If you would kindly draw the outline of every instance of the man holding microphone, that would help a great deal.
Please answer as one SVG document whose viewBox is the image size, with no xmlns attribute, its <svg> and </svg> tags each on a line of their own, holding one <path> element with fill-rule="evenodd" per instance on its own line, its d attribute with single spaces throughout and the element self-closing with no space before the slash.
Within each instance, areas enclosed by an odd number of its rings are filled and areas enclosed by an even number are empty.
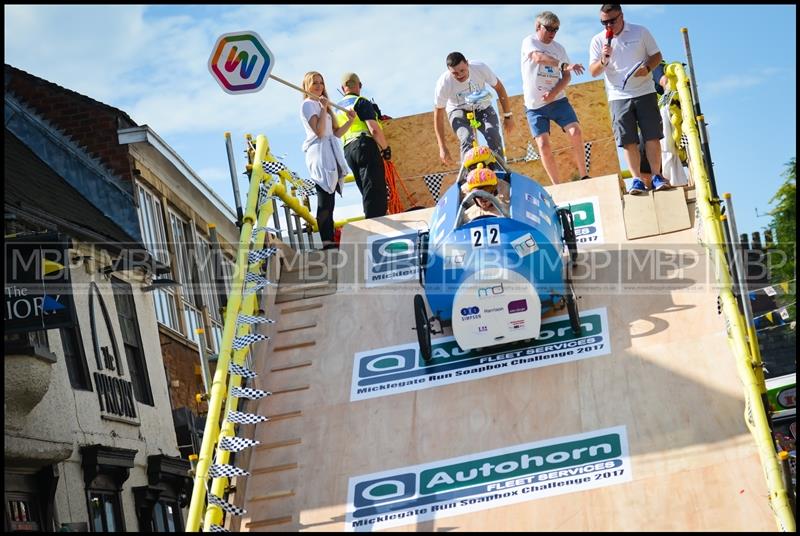
<svg viewBox="0 0 800 536">
<path fill-rule="evenodd" d="M 662 61 L 662 55 L 652 35 L 645 27 L 625 22 L 621 6 L 617 4 L 604 4 L 600 11 L 600 21 L 606 29 L 594 36 L 590 45 L 590 60 L 589 71 L 593 77 L 605 74 L 605 85 L 612 116 L 612 125 L 617 145 L 622 148 L 633 179 L 628 193 L 638 195 L 646 193 L 647 188 L 641 179 L 638 127 L 645 142 L 646 156 L 653 174 L 652 187 L 656 190 L 669 187 L 668 181 L 661 176 L 661 157 L 660 140 L 663 136 L 662 120 L 659 112 L 655 85 L 650 72 Z"/>
</svg>

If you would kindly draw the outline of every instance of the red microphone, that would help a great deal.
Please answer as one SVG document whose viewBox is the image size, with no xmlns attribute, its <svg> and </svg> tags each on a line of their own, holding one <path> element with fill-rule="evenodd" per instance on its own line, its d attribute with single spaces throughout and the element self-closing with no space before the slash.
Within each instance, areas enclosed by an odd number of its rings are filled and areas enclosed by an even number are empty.
<svg viewBox="0 0 800 536">
<path fill-rule="evenodd" d="M 606 32 L 605 36 L 607 40 L 607 44 L 610 48 L 611 42 L 614 35 L 613 29 L 609 26 L 606 28 Z"/>
</svg>

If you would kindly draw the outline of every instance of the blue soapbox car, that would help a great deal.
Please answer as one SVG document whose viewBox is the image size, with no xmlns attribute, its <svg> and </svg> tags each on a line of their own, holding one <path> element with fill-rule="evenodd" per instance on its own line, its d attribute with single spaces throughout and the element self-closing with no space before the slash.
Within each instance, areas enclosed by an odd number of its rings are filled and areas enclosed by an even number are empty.
<svg viewBox="0 0 800 536">
<path fill-rule="evenodd" d="M 460 185 L 466 180 L 468 169 L 462 164 L 458 178 L 439 200 L 432 215 L 429 230 L 418 234 L 419 278 L 432 314 L 428 314 L 425 301 L 420 293 L 414 296 L 415 323 L 421 354 L 426 362 L 432 357 L 431 334 L 441 333 L 444 327 L 451 325 L 454 337 L 462 350 L 475 349 L 533 340 L 539 336 L 542 316 L 549 311 L 566 307 L 573 332 L 579 336 L 581 329 L 578 308 L 570 274 L 577 255 L 573 217 L 569 207 L 557 207 L 549 193 L 532 178 L 511 171 L 502 159 L 494 155 L 497 161 L 493 164 L 498 181 L 508 181 L 510 188 L 510 201 L 508 209 L 491 193 L 477 189 L 464 196 Z M 465 212 L 477 196 L 489 199 L 503 216 L 482 215 L 466 223 Z"/>
</svg>

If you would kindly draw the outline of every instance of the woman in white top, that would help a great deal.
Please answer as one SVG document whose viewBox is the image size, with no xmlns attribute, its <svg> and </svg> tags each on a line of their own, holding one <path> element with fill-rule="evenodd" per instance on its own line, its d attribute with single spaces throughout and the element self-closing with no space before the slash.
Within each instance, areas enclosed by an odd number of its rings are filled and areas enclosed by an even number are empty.
<svg viewBox="0 0 800 536">
<path fill-rule="evenodd" d="M 335 247 L 333 214 L 336 190 L 342 196 L 343 179 L 350 172 L 344 157 L 342 146 L 338 139 L 348 130 L 356 114 L 353 110 L 347 112 L 348 120 L 344 125 L 339 126 L 333 111 L 330 107 L 323 77 L 319 72 L 311 71 L 304 76 L 302 89 L 318 98 L 306 97 L 302 104 L 301 115 L 306 134 L 303 146 L 311 179 L 315 182 L 318 200 L 317 214 L 316 218 L 324 249 Z"/>
</svg>

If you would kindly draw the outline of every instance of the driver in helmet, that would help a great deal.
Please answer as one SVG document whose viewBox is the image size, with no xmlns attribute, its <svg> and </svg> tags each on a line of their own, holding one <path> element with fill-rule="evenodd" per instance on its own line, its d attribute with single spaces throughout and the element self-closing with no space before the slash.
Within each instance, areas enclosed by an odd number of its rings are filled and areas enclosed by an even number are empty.
<svg viewBox="0 0 800 536">
<path fill-rule="evenodd" d="M 508 213 L 509 203 L 509 188 L 507 182 L 502 180 L 498 180 L 496 173 L 483 165 L 485 164 L 481 162 L 476 164 L 476 168 L 469 172 L 465 185 L 467 192 L 470 193 L 476 190 L 481 190 L 490 194 L 495 197 L 504 211 Z M 474 197 L 475 203 L 465 210 L 465 223 L 469 222 L 481 216 L 502 216 L 502 214 L 491 200 L 484 197 Z"/>
</svg>

